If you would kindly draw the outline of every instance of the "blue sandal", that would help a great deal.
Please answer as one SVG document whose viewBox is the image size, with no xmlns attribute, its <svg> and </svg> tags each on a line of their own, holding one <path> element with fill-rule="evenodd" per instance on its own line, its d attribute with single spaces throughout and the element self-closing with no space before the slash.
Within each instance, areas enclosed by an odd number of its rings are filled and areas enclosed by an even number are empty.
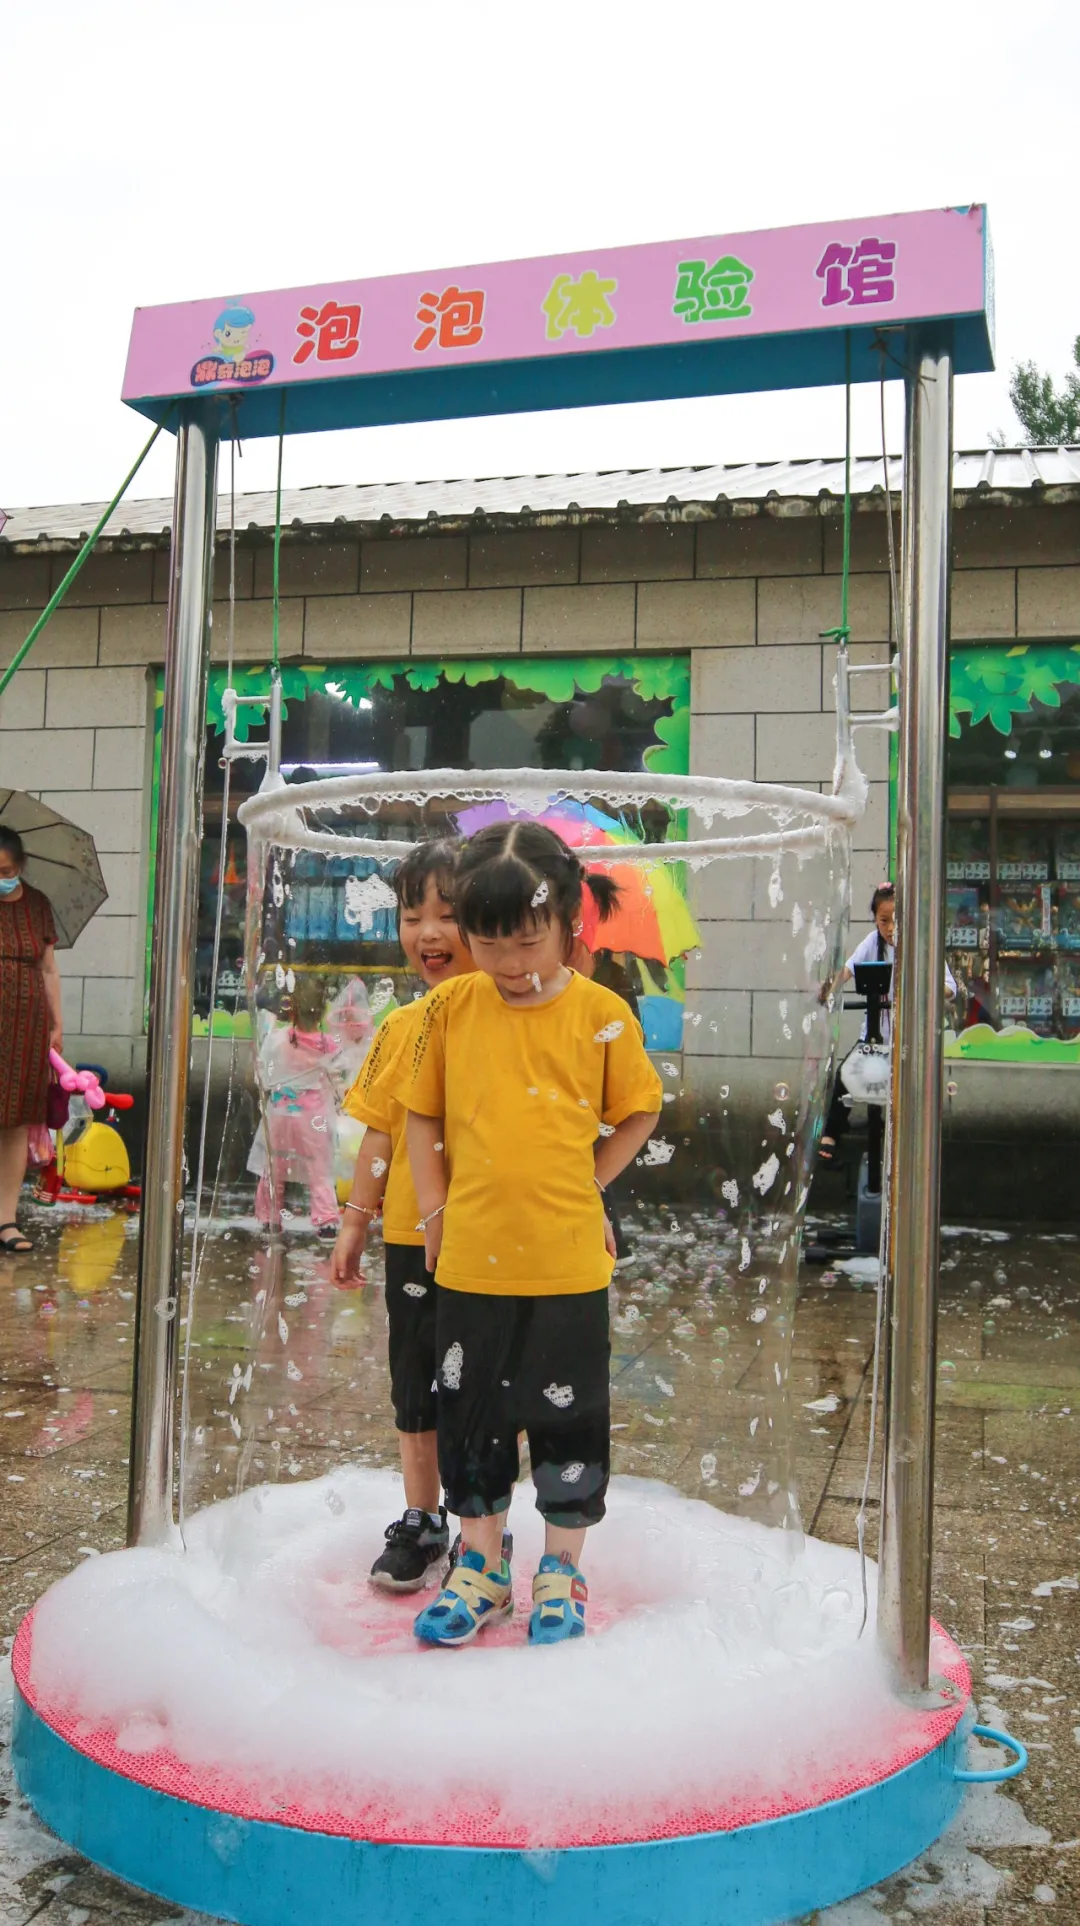
<svg viewBox="0 0 1080 1926">
<path fill-rule="evenodd" d="M 529 1642 L 536 1644 L 553 1644 L 585 1636 L 585 1608 L 588 1598 L 588 1590 L 581 1572 L 571 1564 L 547 1553 L 542 1559 L 532 1587 L 534 1608 L 529 1622 Z"/>
<path fill-rule="evenodd" d="M 458 1646 L 470 1642 L 487 1623 L 511 1617 L 514 1607 L 510 1567 L 504 1559 L 499 1573 L 486 1569 L 483 1555 L 475 1550 L 465 1550 L 436 1599 L 419 1614 L 414 1622 L 414 1634 L 421 1642 L 444 1646 Z"/>
</svg>

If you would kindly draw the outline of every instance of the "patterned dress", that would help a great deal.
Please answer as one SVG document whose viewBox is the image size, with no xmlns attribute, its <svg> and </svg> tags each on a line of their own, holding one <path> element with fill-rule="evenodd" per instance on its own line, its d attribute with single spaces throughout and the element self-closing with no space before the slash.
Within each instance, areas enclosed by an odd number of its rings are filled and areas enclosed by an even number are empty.
<svg viewBox="0 0 1080 1926">
<path fill-rule="evenodd" d="M 24 883 L 19 899 L 0 898 L 0 1128 L 44 1123 L 49 1072 L 48 1056 L 51 1019 L 40 965 L 46 948 L 57 941 L 50 903 L 44 895 Z"/>
</svg>

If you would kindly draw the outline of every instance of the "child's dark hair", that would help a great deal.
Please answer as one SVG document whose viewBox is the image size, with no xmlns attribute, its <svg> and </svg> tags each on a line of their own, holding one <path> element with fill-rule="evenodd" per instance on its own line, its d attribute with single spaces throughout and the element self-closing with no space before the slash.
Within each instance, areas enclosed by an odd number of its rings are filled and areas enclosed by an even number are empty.
<svg viewBox="0 0 1080 1926">
<path fill-rule="evenodd" d="M 895 885 L 891 882 L 885 882 L 877 887 L 873 894 L 870 908 L 872 916 L 876 919 L 879 908 L 888 901 L 895 901 Z"/>
<path fill-rule="evenodd" d="M 0 849 L 5 853 L 21 868 L 25 860 L 25 852 L 22 840 L 17 832 L 5 826 L 0 826 Z"/>
<path fill-rule="evenodd" d="M 455 868 L 462 845 L 460 839 L 453 836 L 422 841 L 399 864 L 392 880 L 400 909 L 416 910 L 422 907 L 429 880 L 434 879 L 440 895 L 448 902 L 453 902 Z"/>
<path fill-rule="evenodd" d="M 609 876 L 585 870 L 576 853 L 549 827 L 526 819 L 494 823 L 477 832 L 465 845 L 458 862 L 455 881 L 455 908 L 461 933 L 483 937 L 511 936 L 524 927 L 556 922 L 563 927 L 568 953 L 581 907 L 583 887 L 590 888 L 602 920 L 610 916 L 618 901 L 619 887 Z"/>
</svg>

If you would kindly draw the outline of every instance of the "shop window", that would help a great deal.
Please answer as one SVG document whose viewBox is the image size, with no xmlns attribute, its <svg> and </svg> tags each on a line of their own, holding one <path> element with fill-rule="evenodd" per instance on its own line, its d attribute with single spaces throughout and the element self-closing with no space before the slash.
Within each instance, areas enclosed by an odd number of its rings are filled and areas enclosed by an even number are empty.
<svg viewBox="0 0 1080 1926">
<path fill-rule="evenodd" d="M 538 767 L 687 772 L 689 742 L 689 664 L 687 656 L 598 658 L 286 667 L 282 672 L 285 704 L 281 771 L 290 784 L 375 769 Z M 258 786 L 263 765 L 234 761 L 230 779 L 229 831 L 223 888 L 221 958 L 216 989 L 211 983 L 224 779 L 222 761 L 224 671 L 213 670 L 209 692 L 197 965 L 194 1000 L 197 1033 L 207 1028 L 213 1002 L 215 1034 L 246 1025 L 241 981 L 246 895 L 246 837 L 235 816 L 239 806 Z M 347 912 L 347 883 L 375 870 L 358 860 L 306 859 L 300 852 L 290 873 L 286 936 L 343 965 L 356 956 L 357 927 Z M 400 961 L 394 910 L 374 907 L 363 931 L 365 969 L 394 973 Z M 262 668 L 238 670 L 233 682 L 241 695 L 268 689 L 269 672 Z M 259 737 L 264 731 L 263 711 L 241 709 L 238 723 Z M 155 754 L 151 849 L 156 845 L 158 758 Z"/>
<path fill-rule="evenodd" d="M 1080 646 L 1021 646 L 953 651 L 951 662 L 951 734 L 948 768 L 946 955 L 959 986 L 946 1054 L 999 1061 L 1080 1063 Z"/>
</svg>

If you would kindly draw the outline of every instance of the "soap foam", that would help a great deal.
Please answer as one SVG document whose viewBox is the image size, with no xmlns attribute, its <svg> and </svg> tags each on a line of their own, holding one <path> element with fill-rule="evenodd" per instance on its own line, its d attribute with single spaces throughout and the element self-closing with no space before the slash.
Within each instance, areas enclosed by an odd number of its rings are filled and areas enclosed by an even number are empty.
<svg viewBox="0 0 1080 1926">
<path fill-rule="evenodd" d="M 399 1838 L 500 1837 L 523 1844 L 656 1835 L 708 1810 L 738 1823 L 862 1784 L 907 1744 L 921 1750 L 925 1722 L 893 1700 L 871 1633 L 862 1638 L 857 1554 L 726 1514 L 647 1479 L 613 1480 L 607 1521 L 590 1533 L 583 1562 L 590 1589 L 588 1638 L 554 1650 L 526 1646 L 529 1584 L 542 1548 L 540 1517 L 521 1503 L 513 1516 L 518 1616 L 463 1651 L 422 1650 L 411 1637 L 412 1618 L 423 1598 L 386 1598 L 365 1583 L 387 1521 L 402 1510 L 400 1480 L 389 1471 L 349 1468 L 301 1486 L 257 1488 L 189 1519 L 186 1551 L 133 1549 L 89 1560 L 48 1592 L 35 1611 L 30 1684 L 37 1709 L 95 1733 L 107 1728 L 130 1761 L 166 1749 L 189 1768 L 222 1772 L 261 1804 L 380 1816 Z"/>
</svg>

